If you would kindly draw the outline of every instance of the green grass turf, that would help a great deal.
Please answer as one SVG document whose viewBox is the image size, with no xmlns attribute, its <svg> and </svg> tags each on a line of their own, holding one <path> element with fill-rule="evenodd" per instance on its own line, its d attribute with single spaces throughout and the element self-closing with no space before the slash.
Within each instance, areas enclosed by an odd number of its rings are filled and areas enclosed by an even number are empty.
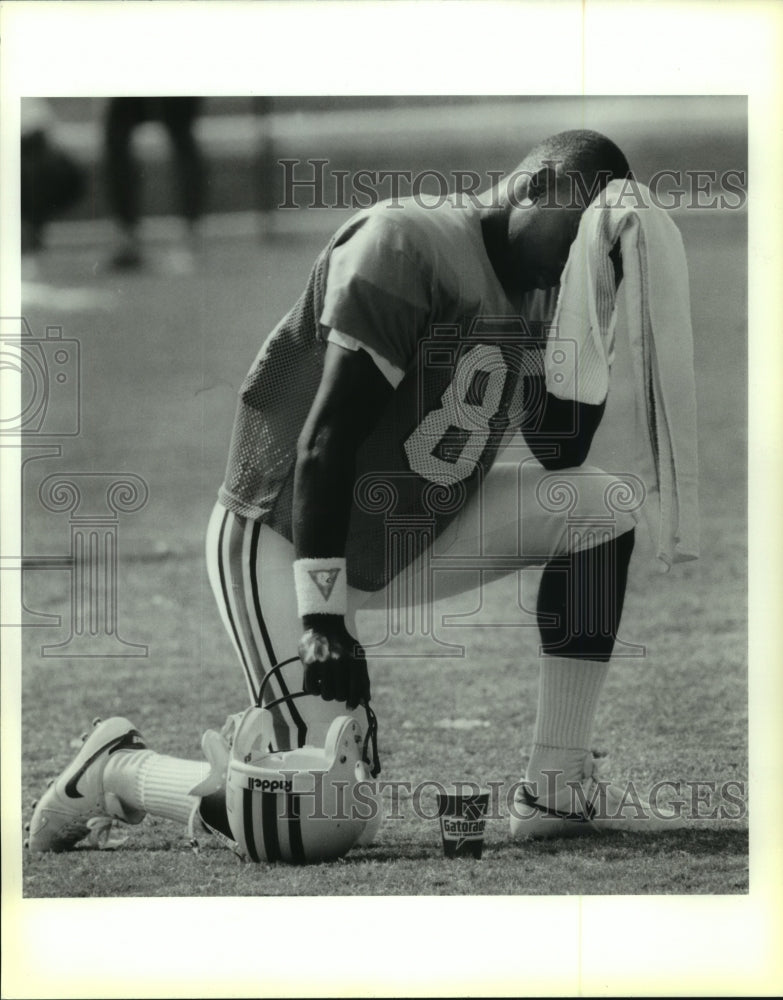
<svg viewBox="0 0 783 1000">
<path fill-rule="evenodd" d="M 203 563 L 203 534 L 224 465 L 236 389 L 263 336 L 297 295 L 322 236 L 209 243 L 199 275 L 114 277 L 94 273 L 94 251 L 51 252 L 39 280 L 64 289 L 84 288 L 104 295 L 104 303 L 76 309 L 32 303 L 25 311 L 36 333 L 54 322 L 82 343 L 83 433 L 64 444 L 62 459 L 31 462 L 26 475 L 25 553 L 62 554 L 69 548 L 67 516 L 44 512 L 34 497 L 40 478 L 56 471 L 128 471 L 142 476 L 151 488 L 148 506 L 120 523 L 119 629 L 124 639 L 149 645 L 146 659 L 45 659 L 40 646 L 65 639 L 66 629 L 27 628 L 23 631 L 23 810 L 74 753 L 71 742 L 95 715 L 124 714 L 134 720 L 156 750 L 197 759 L 201 732 L 245 704 L 244 682 L 213 603 Z M 645 786 L 658 779 L 745 782 L 747 775 L 745 328 L 744 215 L 680 217 L 691 269 L 700 423 L 702 559 L 659 577 L 642 531 L 632 567 L 621 637 L 646 647 L 646 657 L 618 661 L 611 671 L 596 724 L 595 746 L 609 753 L 606 774 Z M 185 843 L 184 831 L 167 821 L 147 819 L 116 852 L 77 851 L 65 856 L 25 856 L 24 893 L 30 897 L 378 894 L 548 894 L 741 893 L 748 890 L 747 818 L 695 823 L 692 829 L 655 838 L 623 836 L 528 845 L 511 843 L 505 818 L 489 822 L 482 862 L 450 862 L 441 857 L 437 822 L 417 819 L 404 799 L 402 820 L 388 820 L 377 843 L 334 865 L 301 869 L 246 865 L 210 844 L 196 857 Z M 384 778 L 397 781 L 518 780 L 535 714 L 537 673 L 534 629 L 472 627 L 444 635 L 467 646 L 466 659 L 379 660 L 372 667 Z M 69 582 L 66 572 L 29 571 L 24 587 L 28 608 L 68 618 Z M 595 456 L 609 468 L 623 468 L 623 450 L 614 437 L 628 399 L 615 390 Z M 508 587 L 502 580 L 484 593 L 487 617 L 507 615 Z M 437 725 L 454 719 L 484 723 L 466 731 Z"/>
</svg>

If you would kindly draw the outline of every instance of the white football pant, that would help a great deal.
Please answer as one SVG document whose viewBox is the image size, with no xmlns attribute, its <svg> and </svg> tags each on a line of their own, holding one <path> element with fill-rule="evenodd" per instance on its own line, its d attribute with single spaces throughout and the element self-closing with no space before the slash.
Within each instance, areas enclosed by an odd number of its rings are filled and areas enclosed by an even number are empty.
<svg viewBox="0 0 783 1000">
<path fill-rule="evenodd" d="M 432 623 L 425 613 L 433 601 L 475 590 L 499 577 L 549 562 L 552 558 L 600 544 L 635 528 L 642 499 L 633 477 L 620 479 L 591 466 L 549 472 L 530 457 L 517 462 L 497 462 L 481 488 L 428 550 L 377 592 L 370 593 L 349 587 L 347 627 L 368 650 L 368 655 L 384 655 L 384 638 L 404 639 L 418 630 L 431 631 Z M 276 663 L 296 656 L 301 630 L 293 577 L 294 545 L 263 523 L 243 518 L 217 504 L 211 517 L 206 540 L 207 568 L 221 616 L 239 657 L 252 703 L 256 702 L 262 679 Z M 348 713 L 344 704 L 312 697 L 274 708 L 276 733 L 280 747 L 322 742 L 330 723 L 338 714 L 353 714 L 365 728 L 366 720 L 363 708 Z M 301 689 L 301 666 L 293 662 L 268 684 L 272 698 Z"/>
</svg>

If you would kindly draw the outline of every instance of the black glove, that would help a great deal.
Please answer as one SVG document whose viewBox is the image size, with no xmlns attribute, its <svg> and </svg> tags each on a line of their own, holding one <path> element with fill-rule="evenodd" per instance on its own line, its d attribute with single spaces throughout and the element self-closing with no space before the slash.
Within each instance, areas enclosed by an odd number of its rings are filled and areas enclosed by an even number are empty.
<svg viewBox="0 0 783 1000">
<path fill-rule="evenodd" d="M 339 615 L 305 615 L 303 622 L 305 630 L 299 643 L 298 652 L 304 666 L 304 678 L 303 687 L 305 692 L 319 695 L 326 701 L 337 700 L 346 702 L 349 710 L 370 699 L 370 684 L 365 652 L 359 643 L 346 629 L 343 617 Z"/>
</svg>

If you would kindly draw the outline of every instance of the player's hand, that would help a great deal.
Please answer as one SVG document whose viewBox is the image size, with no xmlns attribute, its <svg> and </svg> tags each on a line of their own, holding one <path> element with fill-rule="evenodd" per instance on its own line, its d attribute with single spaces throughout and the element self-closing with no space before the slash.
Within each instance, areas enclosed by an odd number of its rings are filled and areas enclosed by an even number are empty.
<svg viewBox="0 0 783 1000">
<path fill-rule="evenodd" d="M 368 701 L 370 697 L 370 684 L 365 652 L 359 643 L 346 629 L 343 617 L 338 615 L 308 615 L 303 620 L 305 630 L 299 643 L 298 652 L 304 666 L 304 692 L 318 695 L 325 700 L 345 701 L 349 709 L 355 708 L 363 701 Z"/>
</svg>

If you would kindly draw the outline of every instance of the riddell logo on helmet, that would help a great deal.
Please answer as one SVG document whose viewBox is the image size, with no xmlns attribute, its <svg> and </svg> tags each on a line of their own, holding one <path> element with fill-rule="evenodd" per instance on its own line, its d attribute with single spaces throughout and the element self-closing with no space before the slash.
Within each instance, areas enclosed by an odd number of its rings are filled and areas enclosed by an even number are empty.
<svg viewBox="0 0 783 1000">
<path fill-rule="evenodd" d="M 270 779 L 248 778 L 248 779 L 248 788 L 252 790 L 258 790 L 266 792 L 292 792 L 292 780 Z"/>
</svg>

